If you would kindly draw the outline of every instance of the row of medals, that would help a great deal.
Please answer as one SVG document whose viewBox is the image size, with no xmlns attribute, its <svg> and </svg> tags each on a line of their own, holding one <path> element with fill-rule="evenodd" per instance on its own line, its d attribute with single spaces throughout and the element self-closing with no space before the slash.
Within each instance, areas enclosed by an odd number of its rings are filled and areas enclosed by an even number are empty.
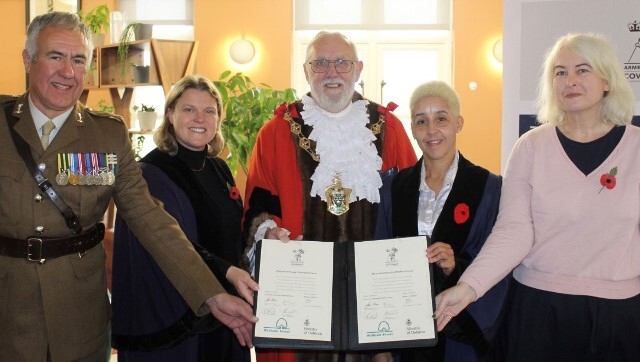
<svg viewBox="0 0 640 362">
<path fill-rule="evenodd" d="M 115 181 L 115 169 L 117 166 L 117 155 L 112 153 L 67 153 L 65 154 L 58 154 L 58 170 L 61 170 L 56 176 L 56 181 L 58 185 L 113 185 Z M 85 169 L 80 171 L 80 165 L 86 165 Z"/>
<path fill-rule="evenodd" d="M 56 181 L 58 185 L 68 185 L 66 184 L 75 185 L 113 185 L 115 181 L 115 172 L 105 169 L 103 169 L 95 173 L 79 174 L 73 173 L 69 170 L 61 170 L 61 172 L 56 175 Z"/>
</svg>

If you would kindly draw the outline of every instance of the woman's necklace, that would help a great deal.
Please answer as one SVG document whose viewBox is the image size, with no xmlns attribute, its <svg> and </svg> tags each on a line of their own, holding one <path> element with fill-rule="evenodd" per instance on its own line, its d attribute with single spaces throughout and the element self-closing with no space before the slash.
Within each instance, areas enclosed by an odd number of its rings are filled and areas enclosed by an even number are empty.
<svg viewBox="0 0 640 362">
<path fill-rule="evenodd" d="M 200 168 L 196 169 L 190 167 L 191 170 L 195 172 L 198 172 L 203 170 L 206 164 L 207 157 L 205 156 L 203 160 L 202 166 Z"/>
</svg>

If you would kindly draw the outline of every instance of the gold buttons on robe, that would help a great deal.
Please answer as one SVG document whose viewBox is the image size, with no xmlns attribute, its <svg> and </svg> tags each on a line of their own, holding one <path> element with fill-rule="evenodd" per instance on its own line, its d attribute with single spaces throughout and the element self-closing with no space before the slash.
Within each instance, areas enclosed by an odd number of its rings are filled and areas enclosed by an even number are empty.
<svg viewBox="0 0 640 362">
<path fill-rule="evenodd" d="M 34 197 L 34 201 L 38 203 L 42 201 L 43 197 L 41 194 L 36 194 Z"/>
<path fill-rule="evenodd" d="M 41 234 L 44 232 L 44 226 L 36 226 L 34 230 L 36 234 L 40 235 Z"/>
<path fill-rule="evenodd" d="M 46 169 L 46 165 L 44 163 L 40 163 L 38 166 L 38 168 L 40 171 L 44 171 Z"/>
</svg>

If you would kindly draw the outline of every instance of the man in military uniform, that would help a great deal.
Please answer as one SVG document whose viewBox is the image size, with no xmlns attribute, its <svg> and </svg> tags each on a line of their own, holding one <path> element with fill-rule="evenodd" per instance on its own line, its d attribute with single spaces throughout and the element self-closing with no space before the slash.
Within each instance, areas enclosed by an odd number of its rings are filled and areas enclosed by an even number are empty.
<svg viewBox="0 0 640 362">
<path fill-rule="evenodd" d="M 98 361 L 107 359 L 110 311 L 106 288 L 105 253 L 101 244 L 104 228 L 100 223 L 112 196 L 120 213 L 193 310 L 198 316 L 210 312 L 224 324 L 233 329 L 242 344 L 251 345 L 251 328 L 256 319 L 249 304 L 226 293 L 195 251 L 174 220 L 150 196 L 135 160 L 126 127 L 119 117 L 91 111 L 78 102 L 93 49 L 88 29 L 75 14 L 55 12 L 36 17 L 29 26 L 23 60 L 29 79 L 29 91 L 18 97 L 0 96 L 0 115 L 0 264 L 0 359 L 15 361 Z M 248 300 L 257 284 L 247 280 L 246 289 L 238 292 Z"/>
</svg>

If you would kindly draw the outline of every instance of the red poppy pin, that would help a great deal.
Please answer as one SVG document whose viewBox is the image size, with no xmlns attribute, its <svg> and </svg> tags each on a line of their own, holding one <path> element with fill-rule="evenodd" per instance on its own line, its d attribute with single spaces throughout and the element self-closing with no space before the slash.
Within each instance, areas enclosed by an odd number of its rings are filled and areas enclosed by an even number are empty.
<svg viewBox="0 0 640 362">
<path fill-rule="evenodd" d="M 600 179 L 600 183 L 602 186 L 598 193 L 598 194 L 605 188 L 610 189 L 608 190 L 613 189 L 616 185 L 616 184 L 617 167 L 613 167 L 609 172 L 602 175 Z"/>
<path fill-rule="evenodd" d="M 238 200 L 240 196 L 240 193 L 237 187 L 235 186 L 233 186 L 228 183 L 227 182 L 227 186 L 229 193 L 229 197 L 234 200 Z"/>
<path fill-rule="evenodd" d="M 464 203 L 460 203 L 455 206 L 454 211 L 454 221 L 458 224 L 462 224 L 466 222 L 469 218 L 470 217 L 470 213 L 469 206 Z"/>
</svg>

